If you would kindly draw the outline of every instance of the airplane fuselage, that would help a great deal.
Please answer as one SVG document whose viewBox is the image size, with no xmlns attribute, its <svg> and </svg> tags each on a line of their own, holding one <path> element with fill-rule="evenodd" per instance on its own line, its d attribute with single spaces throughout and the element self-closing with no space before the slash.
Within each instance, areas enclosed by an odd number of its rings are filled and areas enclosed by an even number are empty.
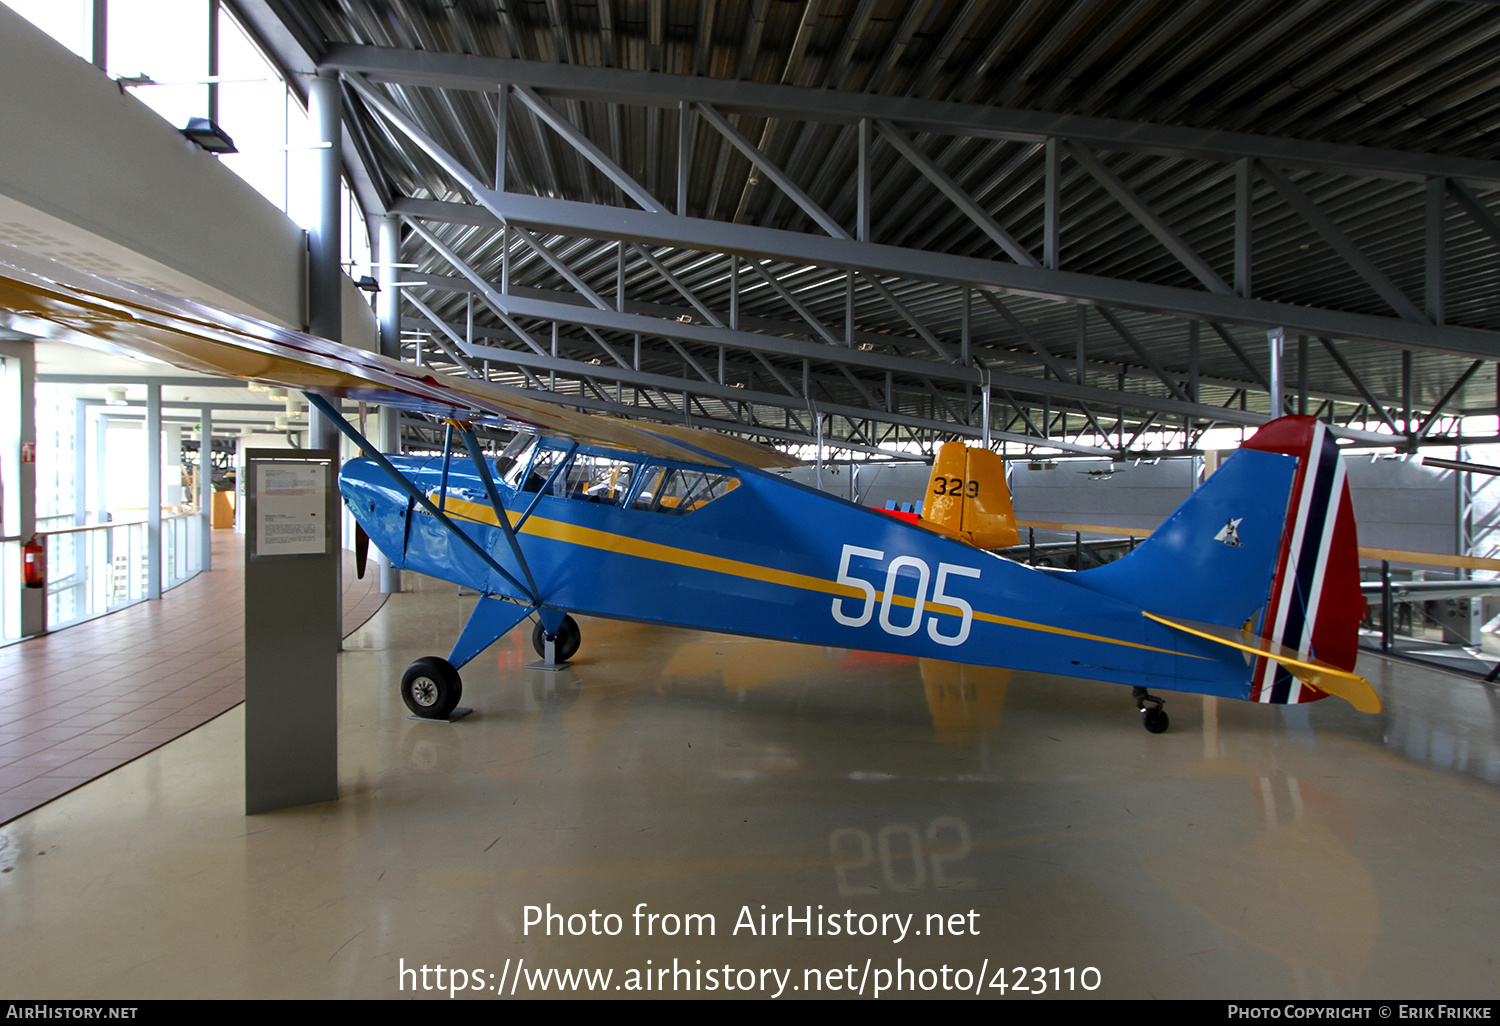
<svg viewBox="0 0 1500 1026">
<path fill-rule="evenodd" d="M 843 648 L 872 650 L 1118 682 L 1245 697 L 1245 660 L 1144 618 L 1141 606 L 1075 583 L 1077 574 L 1040 571 L 764 472 L 735 467 L 722 471 L 729 488 L 706 501 L 667 506 L 646 491 L 671 465 L 637 459 L 626 486 L 610 489 L 585 478 L 569 486 L 559 479 L 537 499 L 541 475 L 494 475 L 495 487 L 512 525 L 531 506 L 517 536 L 543 605 L 578 613 Z M 457 540 L 446 526 L 399 491 L 373 462 L 357 458 L 344 466 L 340 484 L 347 504 L 373 541 L 396 565 L 499 597 L 527 602 L 525 594 Z M 442 457 L 391 457 L 393 464 L 503 567 L 521 577 L 475 465 L 456 455 L 445 472 Z M 684 479 L 709 468 L 681 466 Z"/>
</svg>

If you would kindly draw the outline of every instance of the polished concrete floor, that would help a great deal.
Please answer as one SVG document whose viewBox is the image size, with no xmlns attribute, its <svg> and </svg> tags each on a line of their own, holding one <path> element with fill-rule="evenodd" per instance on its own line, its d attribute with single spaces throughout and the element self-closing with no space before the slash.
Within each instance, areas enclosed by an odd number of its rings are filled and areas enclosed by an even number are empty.
<svg viewBox="0 0 1500 1026">
<path fill-rule="evenodd" d="M 186 733 L 243 702 L 244 535 L 228 530 L 212 531 L 212 567 L 166 593 L 160 601 L 144 601 L 51 633 L 0 648 L 0 824 L 23 814 Z M 345 637 L 366 621 L 384 601 L 373 572 L 359 580 L 353 552 L 343 552 L 341 612 Z"/>
<path fill-rule="evenodd" d="M 450 724 L 408 719 L 394 684 L 411 658 L 446 651 L 473 600 L 440 583 L 393 598 L 349 640 L 341 662 L 341 801 L 247 819 L 242 813 L 242 711 L 236 710 L 0 828 L 0 992 L 10 997 L 445 997 L 455 983 L 535 997 L 545 970 L 610 970 L 606 993 L 703 993 L 802 996 L 812 986 L 939 996 L 947 986 L 999 997 L 998 983 L 1116 998 L 1497 996 L 1496 945 L 1500 935 L 1500 741 L 1493 688 L 1376 657 L 1362 663 L 1388 707 L 1372 718 L 1334 701 L 1291 711 L 1168 693 L 1169 733 L 1146 734 L 1125 688 L 588 619 L 575 665 L 556 674 L 525 668 L 535 655 L 518 631 L 464 670 L 468 716 Z"/>
</svg>

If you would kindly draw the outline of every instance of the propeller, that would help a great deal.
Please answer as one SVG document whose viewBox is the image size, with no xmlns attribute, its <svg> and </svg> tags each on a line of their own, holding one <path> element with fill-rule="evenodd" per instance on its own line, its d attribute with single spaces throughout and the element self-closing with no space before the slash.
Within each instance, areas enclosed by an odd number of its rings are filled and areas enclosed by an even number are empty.
<svg viewBox="0 0 1500 1026">
<path fill-rule="evenodd" d="M 360 579 L 364 579 L 368 558 L 370 539 L 360 524 L 355 523 L 355 544 L 356 576 Z"/>
</svg>

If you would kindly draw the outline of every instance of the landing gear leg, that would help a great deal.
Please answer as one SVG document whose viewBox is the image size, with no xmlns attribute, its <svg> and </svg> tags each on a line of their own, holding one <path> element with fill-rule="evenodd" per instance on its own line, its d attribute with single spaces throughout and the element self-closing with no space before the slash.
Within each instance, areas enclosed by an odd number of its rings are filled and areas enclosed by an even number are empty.
<svg viewBox="0 0 1500 1026">
<path fill-rule="evenodd" d="M 1168 728 L 1170 720 L 1164 709 L 1164 700 L 1148 693 L 1145 687 L 1135 686 L 1131 696 L 1136 700 L 1137 706 L 1143 717 L 1142 723 L 1146 730 L 1155 734 L 1165 732 Z"/>
<path fill-rule="evenodd" d="M 575 620 L 570 616 L 565 615 L 555 635 L 549 635 L 540 621 L 536 624 L 533 633 L 533 645 L 542 660 L 528 665 L 528 669 L 540 669 L 555 670 L 563 668 L 577 651 L 581 642 L 581 631 Z"/>
</svg>

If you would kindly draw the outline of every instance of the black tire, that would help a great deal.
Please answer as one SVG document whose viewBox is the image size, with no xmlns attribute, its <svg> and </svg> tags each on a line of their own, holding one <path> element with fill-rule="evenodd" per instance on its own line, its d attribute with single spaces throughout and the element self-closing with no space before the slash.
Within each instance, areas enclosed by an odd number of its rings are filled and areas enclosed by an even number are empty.
<svg viewBox="0 0 1500 1026">
<path fill-rule="evenodd" d="M 1146 730 L 1154 734 L 1159 734 L 1167 731 L 1170 721 L 1168 715 L 1162 707 L 1154 707 L 1143 711 L 1143 724 Z"/>
<path fill-rule="evenodd" d="M 462 696 L 461 679 L 456 669 L 446 660 L 439 657 L 431 656 L 419 659 L 412 663 L 404 673 L 401 684 L 401 696 L 408 709 L 415 715 L 422 718 L 447 720 Z"/>
<path fill-rule="evenodd" d="M 569 661 L 577 652 L 581 643 L 581 631 L 577 623 L 570 615 L 566 615 L 557 633 L 555 640 L 555 657 L 558 663 Z M 543 626 L 539 620 L 533 630 L 533 645 L 539 656 L 545 658 L 545 635 Z"/>
</svg>

